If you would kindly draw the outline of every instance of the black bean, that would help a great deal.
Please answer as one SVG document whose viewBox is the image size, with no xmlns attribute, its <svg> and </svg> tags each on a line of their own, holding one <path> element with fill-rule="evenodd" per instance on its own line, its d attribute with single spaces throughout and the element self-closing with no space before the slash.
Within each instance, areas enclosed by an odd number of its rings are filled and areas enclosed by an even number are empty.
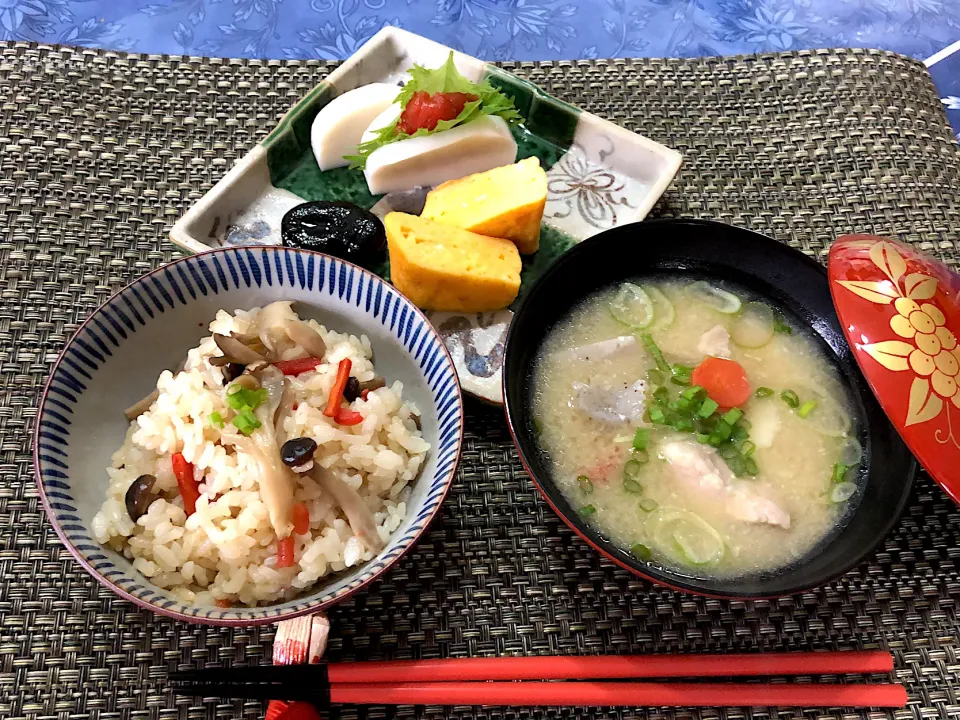
<svg viewBox="0 0 960 720">
<path fill-rule="evenodd" d="M 128 488 L 125 494 L 125 504 L 129 517 L 135 522 L 146 513 L 149 507 L 158 497 L 153 491 L 153 487 L 156 481 L 156 476 L 145 474 L 138 477 Z"/>
<path fill-rule="evenodd" d="M 316 442 L 311 438 L 297 438 L 286 441 L 281 448 L 281 458 L 284 464 L 290 467 L 297 467 L 305 464 L 312 459 L 312 457 L 318 446 Z"/>
<path fill-rule="evenodd" d="M 284 246 L 318 251 L 344 259 L 369 269 L 375 268 L 387 259 L 387 243 L 384 225 L 379 218 L 367 210 L 349 202 L 320 200 L 301 204 L 289 210 L 281 220 L 281 238 Z"/>
<path fill-rule="evenodd" d="M 353 402 L 361 395 L 361 385 L 358 379 L 354 376 L 350 376 L 345 386 L 343 393 L 344 399 L 348 402 Z"/>
</svg>

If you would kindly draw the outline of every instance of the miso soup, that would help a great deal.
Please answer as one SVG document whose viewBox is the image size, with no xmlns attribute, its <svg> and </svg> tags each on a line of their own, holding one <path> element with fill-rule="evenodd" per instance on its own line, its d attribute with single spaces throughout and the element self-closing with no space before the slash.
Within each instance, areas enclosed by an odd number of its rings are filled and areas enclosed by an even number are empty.
<svg viewBox="0 0 960 720">
<path fill-rule="evenodd" d="M 585 520 L 605 536 L 640 558 L 703 577 L 730 577 L 774 570 L 802 557 L 833 532 L 859 497 L 858 479 L 861 454 L 855 415 L 839 376 L 813 339 L 769 304 L 737 286 L 689 279 L 642 278 L 602 290 L 586 299 L 553 329 L 539 352 L 531 396 L 542 448 L 549 461 L 554 481 Z"/>
</svg>

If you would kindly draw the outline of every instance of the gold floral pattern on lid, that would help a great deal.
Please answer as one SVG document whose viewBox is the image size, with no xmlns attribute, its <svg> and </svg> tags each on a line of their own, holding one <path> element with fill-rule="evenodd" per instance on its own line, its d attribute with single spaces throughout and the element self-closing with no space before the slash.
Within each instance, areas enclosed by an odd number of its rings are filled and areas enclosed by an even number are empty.
<svg viewBox="0 0 960 720">
<path fill-rule="evenodd" d="M 948 402 L 960 410 L 960 350 L 955 333 L 947 325 L 947 317 L 934 299 L 939 286 L 938 279 L 922 272 L 907 272 L 907 262 L 893 243 L 881 240 L 869 244 L 869 258 L 886 278 L 882 280 L 836 280 L 837 284 L 874 304 L 892 305 L 895 313 L 889 320 L 890 331 L 899 338 L 859 344 L 860 348 L 889 371 L 914 373 L 910 387 L 904 426 L 908 427 L 933 420 L 942 414 Z M 946 433 L 939 429 L 936 434 L 939 443 L 951 442 L 960 448 L 953 432 L 949 411 L 947 415 L 948 427 Z"/>
</svg>

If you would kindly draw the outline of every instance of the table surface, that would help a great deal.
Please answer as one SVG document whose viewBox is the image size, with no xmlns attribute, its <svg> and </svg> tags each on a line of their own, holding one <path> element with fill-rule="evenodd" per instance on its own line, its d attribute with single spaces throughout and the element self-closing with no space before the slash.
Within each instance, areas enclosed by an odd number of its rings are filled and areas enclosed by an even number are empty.
<svg viewBox="0 0 960 720">
<path fill-rule="evenodd" d="M 209 61 L 138 57 L 18 44 L 0 48 L 0 205 L 6 225 L 0 240 L 0 628 L 0 717 L 15 720 L 73 718 L 94 720 L 259 719 L 263 709 L 255 702 L 202 707 L 188 699 L 172 700 L 165 686 L 167 669 L 265 662 L 274 628 L 206 628 L 173 622 L 121 601 L 90 578 L 62 547 L 42 513 L 30 466 L 30 429 L 42 383 L 68 335 L 112 290 L 170 258 L 169 225 L 302 96 L 332 69 L 332 62 Z M 609 718 L 764 720 L 789 717 L 917 720 L 960 719 L 960 564 L 960 510 L 923 474 L 900 523 L 874 555 L 842 578 L 796 597 L 750 602 L 709 600 L 654 587 L 606 561 L 577 538 L 540 499 L 513 451 L 501 411 L 469 401 L 463 460 L 441 515 L 410 553 L 379 581 L 331 610 L 330 660 L 550 653 L 717 652 L 887 647 L 897 656 L 894 679 L 908 686 L 910 706 L 894 713 L 728 711 L 610 710 Z M 939 100 L 922 65 L 888 53 L 844 50 L 714 59 L 506 64 L 545 90 L 681 151 L 686 162 L 653 213 L 657 216 L 708 217 L 767 233 L 822 260 L 833 236 L 857 231 L 896 236 L 956 265 L 959 251 L 949 229 L 960 227 L 960 152 L 944 124 Z M 503 720 L 594 718 L 592 708 L 571 711 L 411 707 L 342 711 L 340 718 Z M 656 88 L 658 92 L 626 93 L 624 88 Z"/>
<path fill-rule="evenodd" d="M 24 40 L 139 52 L 252 58 L 345 59 L 385 24 L 398 25 L 486 60 L 546 60 L 624 57 L 688 57 L 834 47 L 881 48 L 924 60 L 960 39 L 960 2 L 953 0 L 639 0 L 347 0 L 0 0 L 0 40 Z M 947 62 L 931 70 L 955 129 L 960 134 L 959 66 Z"/>
</svg>

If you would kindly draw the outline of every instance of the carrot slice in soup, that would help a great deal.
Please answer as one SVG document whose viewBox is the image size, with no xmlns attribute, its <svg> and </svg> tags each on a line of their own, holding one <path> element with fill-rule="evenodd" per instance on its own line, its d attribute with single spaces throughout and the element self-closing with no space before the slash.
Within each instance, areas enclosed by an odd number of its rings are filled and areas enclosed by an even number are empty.
<svg viewBox="0 0 960 720">
<path fill-rule="evenodd" d="M 745 370 L 737 361 L 715 357 L 708 357 L 695 368 L 691 377 L 691 384 L 703 387 L 708 396 L 722 408 L 732 408 L 743 404 L 749 399 L 751 392 L 750 384 L 747 378 Z"/>
</svg>

